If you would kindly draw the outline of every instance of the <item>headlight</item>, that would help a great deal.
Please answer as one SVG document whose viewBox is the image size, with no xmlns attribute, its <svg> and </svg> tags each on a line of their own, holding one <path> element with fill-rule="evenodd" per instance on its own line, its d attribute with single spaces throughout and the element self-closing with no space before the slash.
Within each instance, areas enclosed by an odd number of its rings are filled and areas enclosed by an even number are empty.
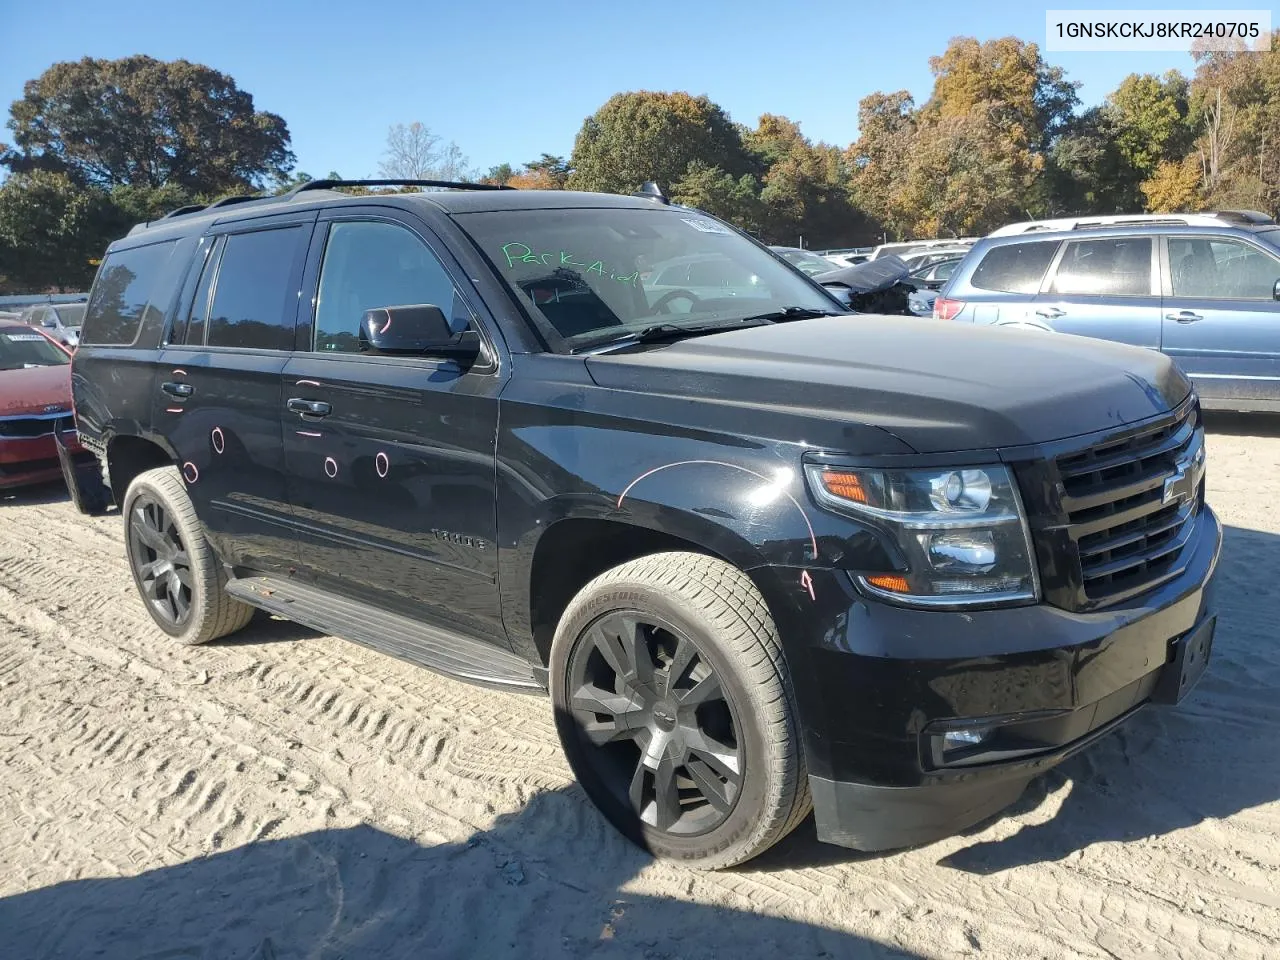
<svg viewBox="0 0 1280 960">
<path fill-rule="evenodd" d="M 908 569 L 896 572 L 859 572 L 857 582 L 870 593 L 905 604 L 940 606 L 1035 601 L 1039 592 L 1028 527 L 1014 481 L 1005 466 L 893 470 L 812 464 L 806 466 L 809 483 L 818 501 L 830 509 L 855 515 L 890 535 L 897 544 Z"/>
</svg>

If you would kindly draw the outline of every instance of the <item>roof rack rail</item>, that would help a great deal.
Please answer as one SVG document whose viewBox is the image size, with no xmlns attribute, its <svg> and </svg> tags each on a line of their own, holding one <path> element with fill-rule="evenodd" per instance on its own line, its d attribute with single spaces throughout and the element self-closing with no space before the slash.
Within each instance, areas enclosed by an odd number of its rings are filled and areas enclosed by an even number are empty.
<svg viewBox="0 0 1280 960">
<path fill-rule="evenodd" d="M 232 195 L 221 198 L 207 205 L 206 209 L 210 209 L 266 198 L 260 194 L 255 195 Z"/>
<path fill-rule="evenodd" d="M 352 186 L 413 186 L 476 190 L 512 190 L 517 189 L 506 185 L 424 179 L 324 179 L 309 181 L 294 188 L 287 193 L 281 196 L 280 200 L 290 200 L 302 192 Z"/>
<path fill-rule="evenodd" d="M 1263 211 L 1243 210 L 1224 210 L 1211 212 L 1210 215 L 1216 216 L 1222 219 L 1235 222 L 1250 224 L 1272 224 L 1276 222 L 1274 218 Z"/>
<path fill-rule="evenodd" d="M 162 220 L 199 211 L 205 209 L 206 204 L 193 204 L 185 205 L 168 212 L 159 218 Z"/>
</svg>

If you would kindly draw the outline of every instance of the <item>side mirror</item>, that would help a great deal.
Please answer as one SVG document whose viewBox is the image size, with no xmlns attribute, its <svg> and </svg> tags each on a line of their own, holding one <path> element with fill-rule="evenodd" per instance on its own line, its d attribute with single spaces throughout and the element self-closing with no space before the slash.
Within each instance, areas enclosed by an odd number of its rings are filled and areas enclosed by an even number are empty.
<svg viewBox="0 0 1280 960">
<path fill-rule="evenodd" d="M 359 333 L 360 350 L 383 354 L 435 356 L 466 360 L 474 359 L 480 354 L 481 344 L 479 336 L 473 329 L 454 333 L 442 310 L 435 305 L 421 304 L 384 307 L 366 311 L 361 321 Z"/>
<path fill-rule="evenodd" d="M 1280 280 L 1277 280 L 1273 288 L 1273 299 L 1280 301 Z"/>
<path fill-rule="evenodd" d="M 57 324 L 56 320 L 49 318 L 44 318 L 41 323 L 42 327 L 51 329 L 56 328 Z"/>
</svg>

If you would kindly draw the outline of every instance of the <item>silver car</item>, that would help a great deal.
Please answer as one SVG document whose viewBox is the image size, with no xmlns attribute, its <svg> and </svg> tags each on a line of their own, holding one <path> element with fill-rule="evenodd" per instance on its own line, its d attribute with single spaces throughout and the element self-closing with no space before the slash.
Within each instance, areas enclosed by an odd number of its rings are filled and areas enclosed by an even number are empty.
<svg viewBox="0 0 1280 960">
<path fill-rule="evenodd" d="M 80 331 L 86 305 L 82 303 L 68 303 L 66 304 L 47 304 L 30 306 L 23 311 L 20 321 L 28 325 L 40 327 L 51 336 L 73 349 L 78 345 Z"/>
<path fill-rule="evenodd" d="M 1169 354 L 1194 380 L 1204 406 L 1238 410 L 1280 410 L 1280 223 L 1259 221 L 1256 213 L 1223 213 L 1182 218 L 1174 214 L 1143 221 L 989 236 L 976 244 L 934 302 L 933 315 L 939 319 L 1082 335 L 1142 346 Z"/>
</svg>

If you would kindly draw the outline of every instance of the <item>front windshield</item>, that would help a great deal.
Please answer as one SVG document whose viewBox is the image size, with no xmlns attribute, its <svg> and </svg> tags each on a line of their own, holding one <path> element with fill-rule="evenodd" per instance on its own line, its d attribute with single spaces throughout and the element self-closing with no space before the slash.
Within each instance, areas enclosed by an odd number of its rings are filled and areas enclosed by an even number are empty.
<svg viewBox="0 0 1280 960">
<path fill-rule="evenodd" d="M 792 308 L 833 313 L 840 308 L 828 296 L 762 249 L 720 223 L 687 209 L 659 208 L 591 208 L 526 210 L 459 214 L 455 219 L 469 232 L 531 313 L 543 317 L 572 350 L 620 338 L 663 323 L 698 328 Z"/>
<path fill-rule="evenodd" d="M 84 304 L 73 304 L 75 305 L 60 306 L 56 308 L 56 312 L 60 321 L 63 326 L 77 328 L 82 324 L 84 313 L 86 308 Z"/>
<path fill-rule="evenodd" d="M 12 328 L 0 329 L 0 370 L 14 370 L 32 367 L 60 365 L 70 363 L 70 356 L 40 333 Z"/>
<path fill-rule="evenodd" d="M 820 256 L 800 250 L 781 250 L 779 254 L 807 275 L 812 276 L 838 269 L 836 265 Z"/>
</svg>

